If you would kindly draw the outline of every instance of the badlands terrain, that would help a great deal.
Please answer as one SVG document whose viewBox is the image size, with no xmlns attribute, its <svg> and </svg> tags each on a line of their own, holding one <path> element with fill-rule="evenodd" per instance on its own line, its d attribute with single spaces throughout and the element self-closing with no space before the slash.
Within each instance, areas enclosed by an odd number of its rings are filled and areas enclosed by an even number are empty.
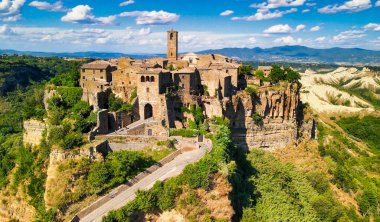
<svg viewBox="0 0 380 222">
<path fill-rule="evenodd" d="M 310 69 L 301 74 L 301 81 L 302 85 L 301 92 L 301 100 L 310 104 L 313 109 L 319 112 L 351 112 L 374 111 L 378 105 L 378 99 L 380 99 L 380 74 L 373 72 L 366 68 L 340 67 L 335 70 L 327 73 L 321 74 Z"/>
</svg>

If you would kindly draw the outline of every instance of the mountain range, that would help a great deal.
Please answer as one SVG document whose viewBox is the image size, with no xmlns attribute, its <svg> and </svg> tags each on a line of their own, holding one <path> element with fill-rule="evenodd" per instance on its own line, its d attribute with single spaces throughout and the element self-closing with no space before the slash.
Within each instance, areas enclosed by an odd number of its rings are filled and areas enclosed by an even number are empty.
<svg viewBox="0 0 380 222">
<path fill-rule="evenodd" d="M 210 54 L 208 53 L 221 54 L 242 61 L 261 61 L 274 62 L 278 61 L 291 62 L 301 62 L 347 64 L 379 65 L 380 65 L 380 51 L 362 49 L 358 48 L 338 48 L 318 49 L 301 46 L 279 46 L 281 47 L 263 48 L 258 47 L 252 48 L 232 48 L 212 49 L 196 52 L 200 54 Z M 14 54 L 38 56 L 54 56 L 72 58 L 104 58 L 102 59 L 116 58 L 126 56 L 138 59 L 142 59 L 159 56 L 165 56 L 165 54 L 129 54 L 114 52 L 97 52 L 93 51 L 83 52 L 41 52 L 27 51 L 5 50 L 0 50 L 0 54 Z"/>
</svg>

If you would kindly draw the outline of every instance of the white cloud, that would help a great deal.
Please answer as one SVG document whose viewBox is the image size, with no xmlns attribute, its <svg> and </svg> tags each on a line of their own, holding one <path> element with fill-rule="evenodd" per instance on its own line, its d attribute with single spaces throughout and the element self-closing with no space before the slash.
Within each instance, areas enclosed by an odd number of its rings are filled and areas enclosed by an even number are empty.
<svg viewBox="0 0 380 222">
<path fill-rule="evenodd" d="M 287 24 L 280 24 L 272 26 L 265 30 L 264 29 L 264 33 L 273 34 L 285 33 L 289 33 L 293 31 L 293 29 Z"/>
<path fill-rule="evenodd" d="M 257 41 L 255 37 L 251 37 L 248 39 L 248 43 L 253 44 L 257 43 Z"/>
<path fill-rule="evenodd" d="M 249 6 L 253 8 L 268 9 L 272 9 L 282 7 L 294 7 L 301 6 L 307 1 L 305 0 L 267 0 L 269 1 L 258 4 L 252 4 Z"/>
<path fill-rule="evenodd" d="M 90 6 L 86 5 L 78 5 L 70 10 L 66 15 L 61 18 L 62 21 L 67 22 L 77 23 L 86 24 L 110 24 L 114 22 L 117 16 L 100 17 L 96 17 L 91 13 L 92 9 Z"/>
<path fill-rule="evenodd" d="M 264 33 L 269 34 L 281 34 L 294 32 L 298 32 L 303 30 L 307 27 L 305 25 L 301 24 L 297 26 L 296 27 L 295 29 L 291 28 L 288 24 L 279 24 L 269 27 L 268 29 L 264 30 Z"/>
<path fill-rule="evenodd" d="M 299 44 L 303 42 L 304 41 L 300 38 L 296 39 L 291 36 L 286 36 L 288 37 L 283 37 L 275 39 L 274 42 L 279 44 L 292 45 Z"/>
<path fill-rule="evenodd" d="M 220 16 L 226 16 L 230 15 L 234 13 L 235 12 L 231 10 L 227 10 L 225 11 L 221 13 L 220 12 Z"/>
<path fill-rule="evenodd" d="M 319 26 L 315 26 L 311 28 L 310 31 L 315 32 L 320 30 L 322 28 Z"/>
<path fill-rule="evenodd" d="M 151 29 L 149 27 L 147 28 L 143 28 L 138 31 L 138 35 L 149 35 L 151 33 Z"/>
<path fill-rule="evenodd" d="M 17 21 L 21 19 L 21 17 L 20 8 L 24 5 L 25 1 L 26 0 L 2 0 L 0 3 L 0 20 L 4 21 L 5 22 Z"/>
<path fill-rule="evenodd" d="M 47 3 L 49 2 L 41 1 L 32 1 L 29 5 L 29 6 L 34 7 L 40 10 L 53 11 L 53 12 L 64 11 L 66 10 L 63 5 L 61 1 L 58 1 L 53 4 Z"/>
<path fill-rule="evenodd" d="M 366 31 L 367 30 L 380 31 L 380 24 L 372 23 L 370 23 L 366 25 L 363 27 Z"/>
<path fill-rule="evenodd" d="M 302 13 L 305 13 L 310 12 L 310 9 L 306 9 L 302 10 Z"/>
<path fill-rule="evenodd" d="M 14 35 L 15 33 L 12 28 L 9 28 L 8 25 L 5 24 L 5 25 L 0 26 L 0 36 L 5 36 Z"/>
<path fill-rule="evenodd" d="M 332 5 L 328 5 L 318 10 L 321 13 L 328 14 L 332 14 L 343 11 L 350 12 L 357 12 L 362 11 L 368 9 L 372 7 L 371 2 L 371 0 L 348 0 L 350 1 L 346 1 L 344 4 L 340 5 L 336 4 Z"/>
<path fill-rule="evenodd" d="M 305 25 L 301 24 L 296 27 L 295 32 L 301 31 L 305 29 L 307 27 Z"/>
<path fill-rule="evenodd" d="M 174 13 L 170 13 L 162 10 L 158 11 L 140 11 L 124 12 L 119 15 L 119 16 L 124 17 L 136 17 L 136 24 L 141 25 L 158 25 L 169 24 L 178 21 L 178 20 L 180 16 Z"/>
<path fill-rule="evenodd" d="M 366 36 L 366 34 L 364 34 L 364 31 L 358 30 L 350 30 L 342 32 L 337 35 L 333 37 L 333 40 L 337 42 L 341 42 L 347 40 L 351 40 L 358 39 L 362 38 Z"/>
<path fill-rule="evenodd" d="M 135 2 L 134 0 L 128 0 L 126 1 L 125 1 L 119 4 L 119 6 L 126 6 L 132 4 L 136 3 Z"/>
<path fill-rule="evenodd" d="M 315 41 L 320 42 L 322 42 L 326 40 L 326 37 L 324 36 L 320 37 L 319 37 L 315 39 Z"/>
<path fill-rule="evenodd" d="M 380 5 L 380 0 L 379 0 L 375 3 L 375 7 L 379 7 Z"/>
<path fill-rule="evenodd" d="M 276 10 L 272 12 L 267 9 L 258 9 L 256 13 L 256 14 L 250 16 L 238 17 L 232 17 L 232 20 L 239 20 L 252 21 L 256 21 L 270 19 L 282 17 L 283 15 L 295 12 L 297 11 L 296 7 L 285 11 L 282 11 Z"/>
</svg>

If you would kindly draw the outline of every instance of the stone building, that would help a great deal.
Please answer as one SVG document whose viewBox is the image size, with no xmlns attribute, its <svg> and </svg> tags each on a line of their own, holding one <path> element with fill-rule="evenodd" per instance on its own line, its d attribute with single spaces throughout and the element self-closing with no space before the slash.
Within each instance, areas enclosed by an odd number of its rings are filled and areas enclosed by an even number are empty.
<svg viewBox="0 0 380 222">
<path fill-rule="evenodd" d="M 104 99 L 107 95 L 107 91 L 108 91 L 110 87 L 110 83 L 112 82 L 112 72 L 118 68 L 111 63 L 103 60 L 98 60 L 100 61 L 96 61 L 86 64 L 82 65 L 80 72 L 80 85 L 83 89 L 83 93 L 82 100 L 87 102 L 96 109 L 104 108 Z"/>
<path fill-rule="evenodd" d="M 166 109 L 166 102 L 165 93 L 167 89 L 172 85 L 172 80 L 170 71 L 164 69 L 159 68 L 155 69 L 148 70 L 142 69 L 137 75 L 138 82 L 137 87 L 137 91 L 139 108 L 139 112 L 140 118 L 145 120 L 151 118 L 158 121 L 168 121 Z"/>
<path fill-rule="evenodd" d="M 262 70 L 264 73 L 264 77 L 269 77 L 270 73 L 271 73 L 272 67 L 270 66 L 258 66 L 258 70 Z"/>
</svg>

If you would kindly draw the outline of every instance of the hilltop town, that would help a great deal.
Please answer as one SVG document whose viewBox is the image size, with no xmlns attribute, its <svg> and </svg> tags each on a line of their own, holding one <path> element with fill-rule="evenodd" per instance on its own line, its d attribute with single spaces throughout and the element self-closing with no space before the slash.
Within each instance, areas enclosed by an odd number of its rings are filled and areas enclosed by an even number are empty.
<svg viewBox="0 0 380 222">
<path fill-rule="evenodd" d="M 142 60 L 137 60 L 130 58 L 113 59 L 108 61 L 100 60 L 85 64 L 80 68 L 80 86 L 83 90 L 82 100 L 86 101 L 96 110 L 100 110 L 97 127 L 92 130 L 90 137 L 100 134 L 112 133 L 130 135 L 169 136 L 169 129 L 181 129 L 188 128 L 195 129 L 204 123 L 192 115 L 190 110 L 198 109 L 208 119 L 219 116 L 224 116 L 230 119 L 230 127 L 237 130 L 237 136 L 245 137 L 247 133 L 242 134 L 242 129 L 246 130 L 255 128 L 252 119 L 254 113 L 265 118 L 267 125 L 271 122 L 289 124 L 292 133 L 278 131 L 278 140 L 268 139 L 270 135 L 259 137 L 248 136 L 249 145 L 257 145 L 264 148 L 274 148 L 274 144 L 285 146 L 292 141 L 296 140 L 299 134 L 295 123 L 299 105 L 298 84 L 280 83 L 284 90 L 271 93 L 272 82 L 268 81 L 264 82 L 255 76 L 246 76 L 239 73 L 241 65 L 230 58 L 217 54 L 205 54 L 199 55 L 192 53 L 178 55 L 178 32 L 170 29 L 167 33 L 167 58 L 153 58 Z M 108 97 L 112 94 L 128 105 L 128 112 L 109 113 L 107 105 Z M 245 89 L 250 85 L 255 86 L 259 92 L 256 101 Z M 269 78 L 272 66 L 260 66 L 259 70 L 263 70 L 263 78 Z"/>
</svg>

